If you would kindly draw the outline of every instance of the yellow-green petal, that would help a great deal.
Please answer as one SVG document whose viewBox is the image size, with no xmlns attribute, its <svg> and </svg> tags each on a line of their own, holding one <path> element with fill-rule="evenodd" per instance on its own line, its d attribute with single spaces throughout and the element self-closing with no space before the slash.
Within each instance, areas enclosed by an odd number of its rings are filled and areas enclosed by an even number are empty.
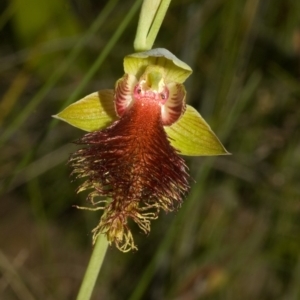
<svg viewBox="0 0 300 300">
<path fill-rule="evenodd" d="M 124 67 L 125 73 L 133 75 L 138 79 L 143 74 L 147 66 L 152 65 L 157 65 L 163 67 L 165 75 L 164 79 L 166 83 L 172 82 L 183 83 L 192 72 L 192 69 L 185 63 L 177 58 L 177 57 L 167 50 L 162 48 L 159 48 L 144 52 L 140 52 L 128 55 L 124 59 Z"/>
<path fill-rule="evenodd" d="M 176 122 L 170 126 L 163 127 L 170 139 L 170 142 L 173 147 L 179 151 L 181 155 L 192 156 L 205 156 L 224 155 L 229 154 L 224 147 L 217 137 L 206 122 L 196 110 L 192 106 L 187 105 L 186 110 L 182 117 Z"/>
<path fill-rule="evenodd" d="M 93 93 L 72 104 L 67 107 L 62 111 L 53 117 L 59 119 L 68 123 L 73 126 L 83 130 L 89 132 L 105 128 L 118 118 L 115 111 L 114 102 L 114 90 L 101 90 L 101 91 Z"/>
</svg>

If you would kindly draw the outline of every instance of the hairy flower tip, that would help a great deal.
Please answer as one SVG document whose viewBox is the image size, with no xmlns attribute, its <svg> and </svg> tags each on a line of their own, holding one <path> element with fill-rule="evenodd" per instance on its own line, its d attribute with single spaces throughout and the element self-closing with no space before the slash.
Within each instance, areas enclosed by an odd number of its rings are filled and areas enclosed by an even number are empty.
<svg viewBox="0 0 300 300">
<path fill-rule="evenodd" d="M 101 233 L 105 233 L 110 243 L 114 242 L 120 250 L 125 251 L 136 248 L 128 224 L 129 219 L 133 220 L 145 234 L 149 233 L 151 220 L 156 219 L 160 210 L 171 211 L 181 205 L 183 196 L 189 188 L 187 168 L 183 159 L 179 157 L 175 149 L 171 146 L 163 127 L 160 105 L 155 98 L 146 95 L 145 97 L 137 97 L 132 103 L 129 108 L 125 110 L 121 118 L 105 129 L 89 133 L 76 143 L 88 146 L 77 151 L 71 156 L 70 161 L 74 173 L 79 178 L 84 178 L 85 182 L 79 187 L 78 192 L 85 190 L 91 190 L 89 197 L 93 204 L 98 204 L 94 197 L 103 196 L 112 199 L 107 205 L 103 206 L 104 212 L 99 224 L 94 230 L 94 239 Z"/>
<path fill-rule="evenodd" d="M 115 202 L 111 202 L 105 210 L 103 215 L 98 226 L 93 230 L 93 241 L 95 242 L 99 234 L 106 234 L 108 240 L 110 244 L 114 242 L 117 248 L 123 252 L 127 252 L 131 250 L 137 250 L 132 234 L 129 228 L 127 223 L 130 218 L 147 234 L 150 230 L 150 221 L 157 218 L 157 214 L 153 212 L 144 213 L 145 208 L 139 208 L 137 202 L 130 203 L 126 203 L 121 207 L 115 207 L 115 205 L 120 203 Z"/>
</svg>

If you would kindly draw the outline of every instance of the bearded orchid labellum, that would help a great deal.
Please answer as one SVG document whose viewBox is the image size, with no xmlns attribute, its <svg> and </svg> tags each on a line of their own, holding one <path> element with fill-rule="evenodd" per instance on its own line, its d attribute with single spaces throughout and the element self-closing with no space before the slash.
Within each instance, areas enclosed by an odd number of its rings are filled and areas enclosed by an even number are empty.
<svg viewBox="0 0 300 300">
<path fill-rule="evenodd" d="M 125 57 L 124 62 L 125 75 L 117 81 L 114 90 L 104 90 L 91 94 L 69 106 L 55 117 L 88 132 L 76 143 L 86 146 L 73 154 L 70 159 L 70 164 L 76 177 L 85 179 L 77 191 L 91 190 L 88 197 L 91 203 L 104 211 L 98 226 L 93 231 L 94 242 L 99 234 L 105 234 L 110 243 L 115 243 L 118 249 L 125 252 L 136 248 L 128 223 L 131 218 L 145 234 L 149 233 L 151 220 L 156 219 L 161 209 L 166 212 L 172 211 L 181 205 L 183 196 L 189 191 L 189 177 L 186 164 L 179 154 L 192 156 L 229 154 L 208 125 L 195 109 L 185 103 L 186 93 L 183 83 L 192 72 L 191 68 L 165 49 L 154 49 L 146 52 L 136 53 Z"/>
</svg>

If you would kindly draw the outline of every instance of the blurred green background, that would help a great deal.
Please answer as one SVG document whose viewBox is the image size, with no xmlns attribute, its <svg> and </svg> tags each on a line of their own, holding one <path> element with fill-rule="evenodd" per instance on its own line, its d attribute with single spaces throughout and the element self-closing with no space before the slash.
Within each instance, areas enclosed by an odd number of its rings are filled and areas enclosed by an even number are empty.
<svg viewBox="0 0 300 300">
<path fill-rule="evenodd" d="M 150 236 L 145 236 L 135 227 L 134 234 L 139 250 L 133 253 L 123 254 L 113 247 L 109 248 L 95 291 L 93 299 L 168 299 L 183 300 L 206 299 L 286 299 L 300 299 L 300 149 L 299 138 L 300 116 L 300 1 L 287 0 L 173 0 L 154 46 L 166 48 L 191 66 L 194 72 L 186 83 L 189 103 L 199 110 L 232 155 L 228 157 L 210 158 L 186 158 L 194 181 L 190 192 L 180 211 L 167 215 L 162 213 L 159 219 L 153 222 Z M 85 194 L 75 195 L 77 183 L 71 181 L 67 158 L 77 147 L 71 143 L 84 133 L 64 123 L 54 121 L 51 117 L 69 104 L 92 92 L 105 88 L 113 88 L 115 81 L 123 75 L 122 60 L 125 55 L 132 53 L 140 1 L 52 0 L 8 0 L 0 2 L 0 193 L 0 299 L 10 300 L 53 299 L 75 299 L 85 269 L 92 249 L 90 231 L 97 225 L 101 212 L 78 211 L 71 205 L 86 205 Z"/>
</svg>

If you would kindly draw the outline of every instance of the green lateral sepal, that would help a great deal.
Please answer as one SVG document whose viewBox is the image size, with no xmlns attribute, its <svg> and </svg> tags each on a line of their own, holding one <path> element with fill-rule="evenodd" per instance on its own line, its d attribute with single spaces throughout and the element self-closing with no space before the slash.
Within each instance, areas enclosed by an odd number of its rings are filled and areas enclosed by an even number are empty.
<svg viewBox="0 0 300 300">
<path fill-rule="evenodd" d="M 118 119 L 115 111 L 114 102 L 114 90 L 102 90 L 90 94 L 76 102 L 75 102 L 67 107 L 62 111 L 53 117 L 66 122 L 73 126 L 83 130 L 89 132 L 102 129 L 106 127 L 111 124 L 114 120 Z"/>
</svg>

